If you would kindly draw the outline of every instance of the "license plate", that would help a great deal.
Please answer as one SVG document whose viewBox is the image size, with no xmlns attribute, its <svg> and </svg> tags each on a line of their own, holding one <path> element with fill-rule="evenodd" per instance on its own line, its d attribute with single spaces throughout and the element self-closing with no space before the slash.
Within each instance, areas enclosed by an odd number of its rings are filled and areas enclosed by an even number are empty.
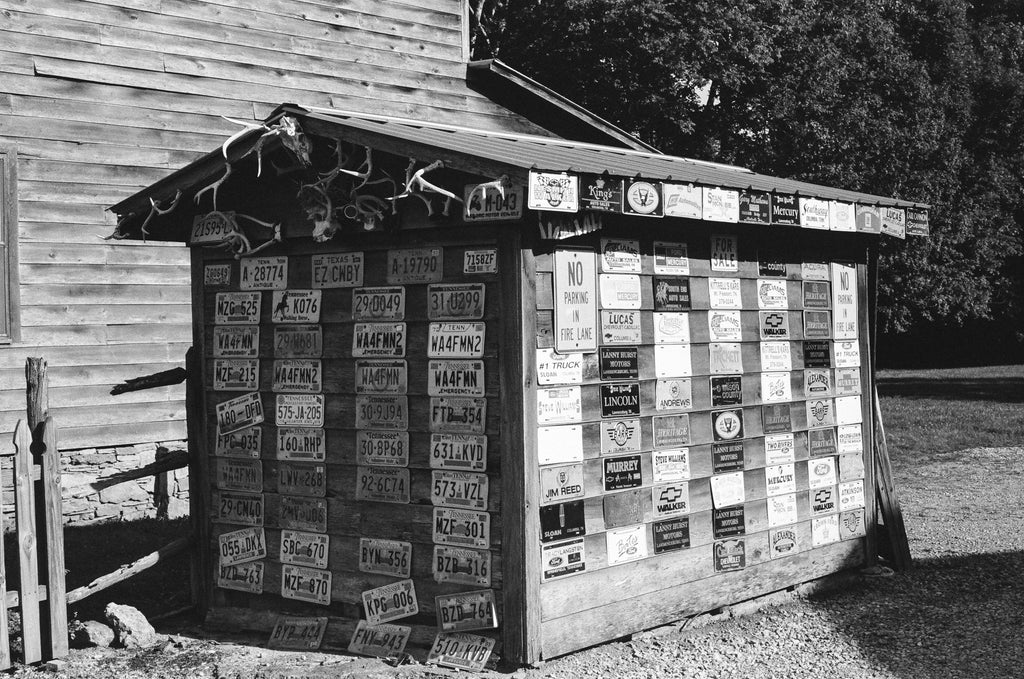
<svg viewBox="0 0 1024 679">
<path fill-rule="evenodd" d="M 435 638 L 428 655 L 427 663 L 459 669 L 475 671 L 483 670 L 493 650 L 495 640 L 477 635 L 462 633 L 453 633 L 439 632 Z"/>
<path fill-rule="evenodd" d="M 483 361 L 475 360 L 456 360 L 448 361 L 430 360 L 428 366 L 428 395 L 433 396 L 484 396 L 485 392 L 484 369 Z"/>
<path fill-rule="evenodd" d="M 231 264 L 208 264 L 204 266 L 204 285 L 211 287 L 225 287 L 230 285 L 231 275 Z"/>
<path fill-rule="evenodd" d="M 463 274 L 492 274 L 497 272 L 497 264 L 496 259 L 497 251 L 493 249 L 486 250 L 468 250 L 464 253 Z"/>
<path fill-rule="evenodd" d="M 411 627 L 391 624 L 371 625 L 364 620 L 359 620 L 355 631 L 348 647 L 350 653 L 375 657 L 397 657 L 404 651 L 411 632 Z"/>
<path fill-rule="evenodd" d="M 482 319 L 484 314 L 485 284 L 481 283 L 469 284 L 435 284 L 428 286 L 428 319 L 433 320 Z"/>
<path fill-rule="evenodd" d="M 262 526 L 264 522 L 264 497 L 262 493 L 253 494 L 243 493 L 220 492 L 214 494 L 214 503 L 216 507 L 216 520 L 227 523 L 255 526 Z"/>
<path fill-rule="evenodd" d="M 357 464 L 373 466 L 407 467 L 409 463 L 409 436 L 407 432 L 401 431 L 392 432 L 388 431 L 357 431 L 356 438 L 356 446 Z"/>
<path fill-rule="evenodd" d="M 408 283 L 427 283 L 441 281 L 443 273 L 443 257 L 441 248 L 422 248 L 418 249 L 388 250 L 386 279 L 388 284 L 397 285 Z"/>
<path fill-rule="evenodd" d="M 326 500 L 317 498 L 309 498 L 286 496 L 281 496 L 280 499 L 278 523 L 281 528 L 319 532 L 327 532 L 327 505 Z"/>
<path fill-rule="evenodd" d="M 356 358 L 369 357 L 404 357 L 406 352 L 406 325 L 403 321 L 396 323 L 358 323 L 354 325 L 352 350 L 351 355 Z"/>
<path fill-rule="evenodd" d="M 266 542 L 264 529 L 257 527 L 249 527 L 223 534 L 218 537 L 219 551 L 219 565 L 224 566 L 252 561 L 266 557 Z"/>
<path fill-rule="evenodd" d="M 282 494 L 289 494 L 310 497 L 326 497 L 326 467 L 322 464 L 287 463 L 281 462 L 278 468 L 278 492 Z"/>
<path fill-rule="evenodd" d="M 330 288 L 346 288 L 357 287 L 363 285 L 364 257 L 363 252 L 351 252 L 314 255 L 312 257 L 312 287 L 321 289 Z"/>
<path fill-rule="evenodd" d="M 214 391 L 253 391 L 259 389 L 259 361 L 255 359 L 243 359 L 239 360 L 223 359 L 215 359 L 214 364 Z"/>
<path fill-rule="evenodd" d="M 325 458 L 325 430 L 321 428 L 297 427 L 279 427 L 277 433 L 277 459 L 288 461 L 324 462 Z"/>
<path fill-rule="evenodd" d="M 272 388 L 274 392 L 320 393 L 322 389 L 322 365 L 320 359 L 283 359 L 274 361 L 273 383 Z"/>
<path fill-rule="evenodd" d="M 215 443 L 215 455 L 223 457 L 260 458 L 262 443 L 262 428 L 255 426 L 226 434 L 217 435 Z"/>
<path fill-rule="evenodd" d="M 240 326 L 215 326 L 213 334 L 213 357 L 218 358 L 256 358 L 259 353 L 259 346 L 260 330 L 259 326 Z"/>
<path fill-rule="evenodd" d="M 262 463 L 258 460 L 227 458 L 216 459 L 216 488 L 223 490 L 229 490 L 259 492 L 263 491 Z"/>
<path fill-rule="evenodd" d="M 261 301 L 261 292 L 222 292 L 215 295 L 215 309 L 214 322 L 218 325 L 238 324 L 249 325 L 258 324 L 260 319 Z"/>
<path fill-rule="evenodd" d="M 291 426 L 324 427 L 324 395 L 305 395 L 279 394 L 276 398 L 276 414 L 275 423 L 279 426 Z"/>
<path fill-rule="evenodd" d="M 268 642 L 268 647 L 274 649 L 314 650 L 320 647 L 328 622 L 328 617 L 290 617 L 282 616 L 277 619 Z"/>
<path fill-rule="evenodd" d="M 434 580 L 439 583 L 446 582 L 491 587 L 491 555 L 489 551 L 483 551 L 454 547 L 445 547 L 434 545 L 432 568 Z"/>
<path fill-rule="evenodd" d="M 406 394 L 408 389 L 408 373 L 406 360 L 358 360 L 355 367 L 355 389 L 357 394 L 375 393 L 380 394 Z"/>
<path fill-rule="evenodd" d="M 216 413 L 218 428 L 218 435 L 229 434 L 262 423 L 264 419 L 262 403 L 259 392 L 254 392 L 217 404 Z"/>
<path fill-rule="evenodd" d="M 356 407 L 355 428 L 360 429 L 387 429 L 404 430 L 408 429 L 408 397 L 404 395 L 358 395 L 356 399 Z"/>
<path fill-rule="evenodd" d="M 367 622 L 375 625 L 417 614 L 419 609 L 414 584 L 411 578 L 362 592 L 362 599 Z"/>
<path fill-rule="evenodd" d="M 318 323 L 320 319 L 322 290 L 315 290 L 291 289 L 287 290 L 275 290 L 272 295 L 272 306 L 271 321 L 275 323 Z"/>
<path fill-rule="evenodd" d="M 390 467 L 358 467 L 358 480 L 355 497 L 359 500 L 406 504 L 410 503 L 410 487 L 409 470 L 404 468 Z"/>
<path fill-rule="evenodd" d="M 435 597 L 435 605 L 438 627 L 444 632 L 453 632 L 486 629 L 492 629 L 497 627 L 497 616 L 493 590 L 487 589 L 440 596 Z"/>
<path fill-rule="evenodd" d="M 291 530 L 282 530 L 279 559 L 282 564 L 292 564 L 321 569 L 327 568 L 329 547 L 329 536 L 321 533 L 314 533 Z"/>
<path fill-rule="evenodd" d="M 246 258 L 241 259 L 240 286 L 241 290 L 282 290 L 286 288 L 288 273 L 288 262 L 287 257 L 282 256 L 278 257 Z"/>
<path fill-rule="evenodd" d="M 322 357 L 322 328 L 318 325 L 295 325 L 274 327 L 274 358 L 300 358 L 304 357 L 317 358 Z"/>
<path fill-rule="evenodd" d="M 470 433 L 483 433 L 485 429 L 486 405 L 486 398 L 448 397 L 430 397 L 430 430 L 435 432 Z"/>
<path fill-rule="evenodd" d="M 408 542 L 381 539 L 361 538 L 360 543 L 359 570 L 363 572 L 380 574 L 404 578 L 409 578 L 411 571 L 412 545 Z"/>
<path fill-rule="evenodd" d="M 455 323 L 444 322 L 440 323 L 430 323 L 429 327 L 428 348 L 428 358 L 481 358 L 484 354 L 485 332 L 486 324 L 482 322 L 472 323 Z"/>
<path fill-rule="evenodd" d="M 488 478 L 486 474 L 478 474 L 458 471 L 436 470 L 432 472 L 431 499 L 433 505 L 440 506 L 459 507 L 482 510 L 486 510 L 488 501 Z"/>
<path fill-rule="evenodd" d="M 321 570 L 293 565 L 282 565 L 282 572 L 281 597 L 329 606 L 331 599 L 332 573 L 326 570 Z"/>
<path fill-rule="evenodd" d="M 209 243 L 220 244 L 235 230 L 236 221 L 234 212 L 227 212 L 214 211 L 206 214 L 195 215 L 189 241 L 190 245 Z"/>
<path fill-rule="evenodd" d="M 433 542 L 437 544 L 479 548 L 488 548 L 490 543 L 490 517 L 487 512 L 435 507 L 433 511 Z"/>
<path fill-rule="evenodd" d="M 430 466 L 439 469 L 454 469 L 470 471 L 485 471 L 487 466 L 487 437 L 482 435 L 444 434 L 431 434 Z"/>
<path fill-rule="evenodd" d="M 405 288 L 401 286 L 394 287 L 381 287 L 359 288 L 352 291 L 352 320 L 403 320 L 405 316 Z"/>
<path fill-rule="evenodd" d="M 263 590 L 264 566 L 264 561 L 255 561 L 247 563 L 220 566 L 218 570 L 217 586 L 221 588 L 258 594 L 262 594 Z"/>
</svg>

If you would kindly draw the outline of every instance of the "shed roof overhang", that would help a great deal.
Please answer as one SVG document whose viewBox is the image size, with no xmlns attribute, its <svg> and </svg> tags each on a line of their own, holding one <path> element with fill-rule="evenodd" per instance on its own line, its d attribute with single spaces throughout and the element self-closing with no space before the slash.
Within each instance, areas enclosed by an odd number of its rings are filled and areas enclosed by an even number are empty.
<svg viewBox="0 0 1024 679">
<path fill-rule="evenodd" d="M 651 152 L 554 138 L 492 131 L 398 118 L 284 104 L 266 119 L 268 126 L 283 116 L 293 116 L 306 133 L 343 140 L 393 154 L 443 161 L 447 167 L 491 178 L 507 175 L 512 181 L 525 185 L 529 171 L 588 173 L 734 189 L 773 192 L 886 207 L 927 208 L 926 204 L 840 189 L 757 173 L 747 169 Z M 121 217 L 147 214 L 153 201 L 160 203 L 173 198 L 177 192 L 192 193 L 223 172 L 226 158 L 232 162 L 246 156 L 259 141 L 263 130 L 254 130 L 236 138 L 227 150 L 218 149 L 109 208 Z"/>
</svg>

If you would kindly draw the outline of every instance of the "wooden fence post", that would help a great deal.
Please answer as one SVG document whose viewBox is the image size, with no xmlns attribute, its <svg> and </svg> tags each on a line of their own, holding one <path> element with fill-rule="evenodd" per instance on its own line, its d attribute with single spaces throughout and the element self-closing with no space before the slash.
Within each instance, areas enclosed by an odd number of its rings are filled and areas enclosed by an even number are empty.
<svg viewBox="0 0 1024 679">
<path fill-rule="evenodd" d="M 19 554 L 19 587 L 24 663 L 31 664 L 41 660 L 41 629 L 40 624 L 38 568 L 35 511 L 33 495 L 31 448 L 31 438 L 27 424 L 21 419 L 15 429 L 15 444 L 14 471 L 16 506 L 15 516 Z"/>
<path fill-rule="evenodd" d="M 29 428 L 33 442 L 41 442 L 41 427 L 45 421 L 48 414 L 48 390 L 47 361 L 41 357 L 28 357 L 26 361 L 26 398 L 27 406 L 26 410 Z"/>
<path fill-rule="evenodd" d="M 10 654 L 7 603 L 6 593 L 7 589 L 5 550 L 3 531 L 0 529 L 0 596 L 0 632 L 0 670 L 4 670 L 10 667 L 12 663 Z M 4 502 L 2 485 L 0 488 L 0 524 L 2 524 Z M 18 434 L 16 432 L 15 437 L 16 443 Z"/>
<path fill-rule="evenodd" d="M 40 462 L 41 489 L 43 494 L 45 525 L 45 552 L 47 559 L 47 598 L 45 608 L 49 622 L 51 658 L 60 658 L 68 654 L 68 636 L 64 545 L 61 485 L 61 461 L 58 443 L 57 427 L 52 417 L 46 417 L 43 429 L 44 448 Z"/>
</svg>

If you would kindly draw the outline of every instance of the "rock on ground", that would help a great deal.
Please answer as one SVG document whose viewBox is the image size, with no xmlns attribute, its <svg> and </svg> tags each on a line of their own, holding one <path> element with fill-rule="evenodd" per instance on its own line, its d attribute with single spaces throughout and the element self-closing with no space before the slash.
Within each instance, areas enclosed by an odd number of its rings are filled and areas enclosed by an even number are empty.
<svg viewBox="0 0 1024 679">
<path fill-rule="evenodd" d="M 75 622 L 69 628 L 70 645 L 74 648 L 107 647 L 113 643 L 115 636 L 114 629 L 100 622 L 91 620 L 83 622 Z"/>
<path fill-rule="evenodd" d="M 158 642 L 158 635 L 153 627 L 142 613 L 134 607 L 112 603 L 106 606 L 104 613 L 116 635 L 116 645 L 126 648 L 140 648 L 152 646 Z"/>
</svg>

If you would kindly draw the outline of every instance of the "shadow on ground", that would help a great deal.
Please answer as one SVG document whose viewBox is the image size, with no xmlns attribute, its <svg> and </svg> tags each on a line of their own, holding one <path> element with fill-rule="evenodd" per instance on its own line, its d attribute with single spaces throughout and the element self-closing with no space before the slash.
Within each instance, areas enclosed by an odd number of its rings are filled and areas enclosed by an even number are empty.
<svg viewBox="0 0 1024 679">
<path fill-rule="evenodd" d="M 880 395 L 940 399 L 969 400 L 987 400 L 1012 403 L 1024 403 L 1024 378 L 1015 377 L 967 378 L 939 378 L 894 377 L 879 379 L 877 383 Z"/>
<path fill-rule="evenodd" d="M 812 598 L 813 606 L 826 608 L 836 630 L 857 644 L 866 659 L 904 679 L 976 678 L 995 679 L 1024 677 L 1024 589 L 1020 585 L 1020 575 L 1024 570 L 1024 552 L 998 552 L 917 560 L 912 571 L 887 578 L 870 579 L 864 587 Z"/>
</svg>

